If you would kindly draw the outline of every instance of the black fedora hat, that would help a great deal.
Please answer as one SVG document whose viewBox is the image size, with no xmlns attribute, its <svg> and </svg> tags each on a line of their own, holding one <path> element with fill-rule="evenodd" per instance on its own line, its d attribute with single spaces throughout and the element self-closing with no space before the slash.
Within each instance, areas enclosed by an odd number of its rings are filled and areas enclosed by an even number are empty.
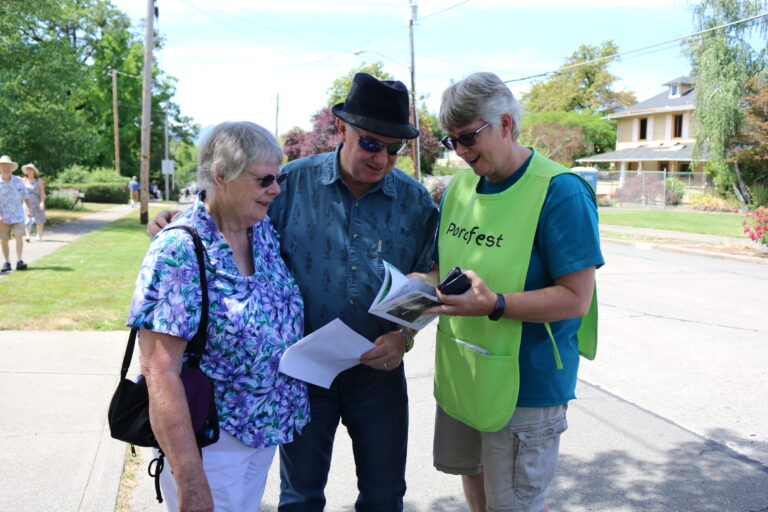
<svg viewBox="0 0 768 512">
<path fill-rule="evenodd" d="M 344 102 L 333 105 L 332 110 L 334 115 L 346 122 L 378 135 L 394 138 L 413 139 L 418 136 L 419 132 L 409 121 L 409 106 L 408 91 L 405 85 L 399 81 L 381 81 L 366 73 L 357 73 L 354 77 L 350 90 Z"/>
</svg>

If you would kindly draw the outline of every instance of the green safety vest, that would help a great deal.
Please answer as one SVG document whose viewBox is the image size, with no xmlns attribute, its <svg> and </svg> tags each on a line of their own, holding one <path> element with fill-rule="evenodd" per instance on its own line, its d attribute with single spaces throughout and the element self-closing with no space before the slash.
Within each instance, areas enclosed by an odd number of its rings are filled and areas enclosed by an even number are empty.
<svg viewBox="0 0 768 512">
<path fill-rule="evenodd" d="M 507 293 L 523 291 L 540 214 L 551 178 L 570 170 L 534 152 L 531 162 L 522 177 L 507 190 L 494 194 L 477 194 L 476 188 L 480 178 L 470 170 L 461 171 L 454 176 L 444 198 L 438 237 L 438 246 L 441 270 L 455 266 L 475 270 L 491 289 Z M 447 414 L 481 431 L 497 432 L 508 423 L 516 407 L 519 385 L 518 357 L 522 331 L 522 321 L 505 318 L 492 322 L 487 317 L 441 316 L 438 325 L 435 368 L 435 398 Z M 595 291 L 589 313 L 584 317 L 578 334 L 580 354 L 591 359 L 595 356 L 597 340 L 597 300 Z M 549 324 L 545 324 L 553 345 L 553 355 L 559 369 L 563 367 Z"/>
</svg>

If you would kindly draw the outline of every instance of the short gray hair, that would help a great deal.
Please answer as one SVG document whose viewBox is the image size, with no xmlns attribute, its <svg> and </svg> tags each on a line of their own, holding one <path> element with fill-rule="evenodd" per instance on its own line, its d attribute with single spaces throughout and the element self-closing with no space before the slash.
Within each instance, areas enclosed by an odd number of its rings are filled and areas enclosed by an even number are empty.
<svg viewBox="0 0 768 512">
<path fill-rule="evenodd" d="M 269 165 L 279 165 L 283 160 L 283 152 L 279 143 L 272 133 L 256 123 L 245 121 L 227 121 L 216 126 L 206 138 L 200 151 L 196 179 L 198 188 L 208 189 L 214 186 L 213 175 L 218 175 L 226 182 L 236 179 L 248 164 L 255 161 Z"/>
<path fill-rule="evenodd" d="M 519 135 L 522 113 L 522 108 L 510 90 L 498 76 L 489 72 L 479 72 L 470 75 L 458 82 L 451 85 L 443 94 L 439 115 L 439 120 L 444 130 L 460 128 L 464 127 L 478 120 L 483 120 L 496 128 L 500 126 L 501 114 L 508 113 L 513 119 L 512 140 L 517 141 Z"/>
</svg>

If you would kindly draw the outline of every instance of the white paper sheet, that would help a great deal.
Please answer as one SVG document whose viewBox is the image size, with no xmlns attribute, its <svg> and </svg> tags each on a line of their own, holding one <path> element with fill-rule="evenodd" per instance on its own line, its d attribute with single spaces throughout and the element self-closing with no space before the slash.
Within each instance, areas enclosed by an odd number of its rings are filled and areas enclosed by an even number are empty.
<svg viewBox="0 0 768 512">
<path fill-rule="evenodd" d="M 373 343 L 353 330 L 337 318 L 304 338 L 286 350 L 281 359 L 279 366 L 279 371 L 293 377 L 328 389 L 336 375 L 342 371 L 358 364 L 361 355 L 375 347 Z"/>
</svg>

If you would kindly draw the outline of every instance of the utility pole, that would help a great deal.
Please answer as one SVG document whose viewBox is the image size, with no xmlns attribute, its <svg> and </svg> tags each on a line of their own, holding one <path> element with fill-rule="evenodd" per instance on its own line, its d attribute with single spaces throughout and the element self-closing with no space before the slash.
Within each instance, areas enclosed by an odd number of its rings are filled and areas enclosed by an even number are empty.
<svg viewBox="0 0 768 512">
<path fill-rule="evenodd" d="M 169 161 L 168 136 L 168 124 L 167 113 L 165 117 L 164 130 L 164 161 Z M 168 201 L 169 199 L 169 178 L 168 174 L 164 173 L 165 196 L 165 200 Z"/>
<path fill-rule="evenodd" d="M 275 125 L 275 134 L 274 132 L 276 139 L 278 136 L 278 131 L 279 101 L 279 93 L 278 91 L 276 98 L 276 104 Z"/>
<path fill-rule="evenodd" d="M 414 39 L 414 33 L 413 35 L 415 21 L 417 17 L 417 6 L 414 2 L 414 0 L 410 0 L 411 16 L 409 25 L 410 43 L 410 52 L 411 64 L 410 68 L 411 74 L 411 101 L 412 123 L 419 132 L 419 124 L 416 99 L 415 74 Z M 416 173 L 416 177 L 419 182 L 421 181 L 420 160 L 420 143 L 418 135 L 413 144 L 413 160 Z"/>
<path fill-rule="evenodd" d="M 142 105 L 141 140 L 140 185 L 140 224 L 148 225 L 149 179 L 150 153 L 151 101 L 151 94 L 153 38 L 154 4 L 154 0 L 147 0 L 147 8 L 144 47 L 144 63 Z"/>
<path fill-rule="evenodd" d="M 117 90 L 117 71 L 113 69 L 111 70 L 112 80 L 113 112 L 114 151 L 114 166 L 117 174 L 120 175 L 121 173 L 120 154 L 119 149 L 119 132 Z"/>
</svg>

